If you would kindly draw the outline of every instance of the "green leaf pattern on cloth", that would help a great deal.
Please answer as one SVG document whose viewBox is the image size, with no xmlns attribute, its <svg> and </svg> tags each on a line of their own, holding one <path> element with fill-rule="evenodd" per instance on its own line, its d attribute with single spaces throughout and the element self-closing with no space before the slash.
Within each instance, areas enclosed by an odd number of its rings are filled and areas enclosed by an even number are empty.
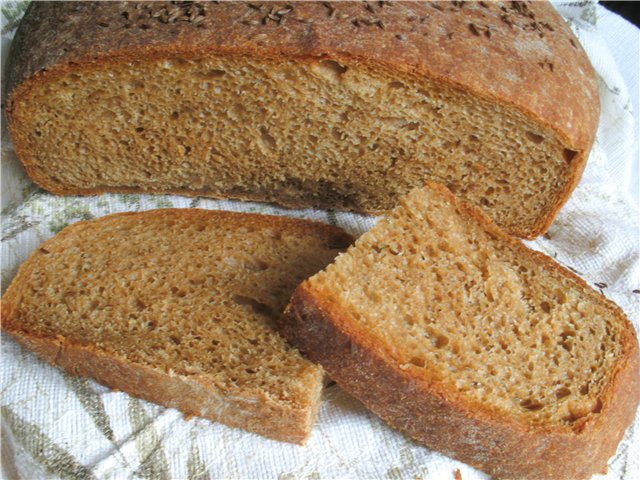
<svg viewBox="0 0 640 480">
<path fill-rule="evenodd" d="M 169 480 L 170 476 L 166 457 L 162 443 L 157 433 L 154 419 L 148 415 L 139 400 L 134 398 L 129 398 L 129 417 L 134 430 L 136 432 L 135 441 L 139 454 L 141 462 L 140 466 L 134 473 L 134 475 L 150 480 Z"/>
<path fill-rule="evenodd" d="M 20 20 L 26 11 L 31 0 L 23 0 L 21 1 L 9 1 L 3 2 L 1 9 L 2 17 L 3 17 L 1 33 L 6 34 L 14 31 L 17 27 Z"/>
<path fill-rule="evenodd" d="M 11 408 L 3 406 L 1 410 L 3 428 L 9 428 L 12 435 L 18 445 L 23 448 L 36 460 L 42 465 L 47 473 L 56 475 L 63 479 L 80 480 L 87 480 L 95 478 L 90 470 L 79 463 L 63 448 L 52 441 L 37 425 L 23 420 L 13 412 Z"/>
</svg>

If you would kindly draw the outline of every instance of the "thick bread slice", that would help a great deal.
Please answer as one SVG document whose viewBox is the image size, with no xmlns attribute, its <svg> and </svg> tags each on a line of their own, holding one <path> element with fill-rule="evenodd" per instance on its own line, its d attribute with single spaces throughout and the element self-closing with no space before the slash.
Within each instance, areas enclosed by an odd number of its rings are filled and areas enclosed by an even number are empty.
<svg viewBox="0 0 640 480">
<path fill-rule="evenodd" d="M 325 267 L 352 239 L 339 228 L 307 221 L 278 217 L 189 209 L 169 209 L 136 213 L 113 214 L 93 221 L 75 223 L 45 243 L 24 263 L 2 299 L 2 329 L 44 359 L 72 374 L 91 377 L 110 387 L 170 407 L 287 442 L 302 443 L 311 430 L 319 407 L 323 370 L 300 356 L 273 328 L 273 317 L 280 315 L 298 282 Z"/>
<path fill-rule="evenodd" d="M 338 384 L 393 426 L 432 448 L 501 478 L 585 478 L 604 470 L 635 413 L 639 397 L 638 346 L 633 327 L 618 307 L 543 254 L 531 250 L 501 231 L 476 208 L 458 201 L 444 186 L 430 185 L 405 197 L 400 205 L 326 269 L 298 287 L 281 321 L 284 334 L 312 360 L 320 363 Z"/>
<path fill-rule="evenodd" d="M 267 201 L 294 207 L 317 207 L 373 212 L 390 210 L 401 195 L 429 180 L 447 184 L 455 194 L 483 208 L 502 227 L 515 235 L 534 237 L 547 229 L 578 181 L 594 139 L 599 116 L 597 84 L 593 69 L 571 30 L 548 2 L 488 2 L 32 2 L 13 41 L 8 71 L 8 123 L 17 154 L 36 183 L 56 194 L 92 194 L 110 191 L 184 194 Z"/>
</svg>

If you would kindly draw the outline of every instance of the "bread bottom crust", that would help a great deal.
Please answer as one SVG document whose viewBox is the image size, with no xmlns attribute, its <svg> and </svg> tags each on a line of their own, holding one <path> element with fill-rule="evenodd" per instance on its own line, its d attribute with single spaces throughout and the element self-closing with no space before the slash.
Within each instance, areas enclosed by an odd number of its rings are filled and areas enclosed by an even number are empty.
<svg viewBox="0 0 640 480">
<path fill-rule="evenodd" d="M 317 388 L 312 396 L 313 402 L 307 409 L 288 409 L 264 396 L 260 398 L 235 395 L 231 392 L 227 392 L 202 376 L 186 376 L 135 363 L 88 345 L 80 345 L 61 336 L 54 338 L 37 337 L 21 331 L 4 330 L 19 343 L 37 354 L 40 358 L 72 375 L 92 378 L 104 385 L 142 399 L 182 411 L 187 416 L 197 416 L 262 435 L 275 440 L 303 445 L 312 428 L 320 403 L 322 384 L 321 378 L 316 382 Z"/>
</svg>

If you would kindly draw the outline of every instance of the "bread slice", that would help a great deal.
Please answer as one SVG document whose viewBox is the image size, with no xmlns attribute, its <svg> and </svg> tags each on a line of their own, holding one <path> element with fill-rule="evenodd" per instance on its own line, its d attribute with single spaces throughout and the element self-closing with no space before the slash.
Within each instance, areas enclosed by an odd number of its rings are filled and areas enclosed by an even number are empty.
<svg viewBox="0 0 640 480">
<path fill-rule="evenodd" d="M 582 281 L 541 253 L 530 250 L 501 231 L 476 208 L 458 201 L 444 186 L 430 185 L 403 198 L 402 203 L 330 266 L 300 285 L 280 322 L 284 334 L 312 360 L 320 363 L 334 380 L 392 426 L 436 450 L 500 478 L 586 478 L 603 470 L 635 413 L 639 398 L 638 345 L 633 328 L 620 309 Z"/>
<path fill-rule="evenodd" d="M 332 226 L 288 218 L 191 209 L 169 209 L 135 213 L 121 213 L 71 225 L 37 249 L 22 266 L 2 299 L 2 329 L 42 358 L 72 374 L 86 376 L 137 397 L 282 441 L 302 443 L 310 432 L 318 410 L 323 378 L 322 369 L 300 356 L 273 328 L 273 318 L 281 314 L 297 283 L 327 265 L 352 239 L 340 229 Z"/>
<path fill-rule="evenodd" d="M 69 195 L 120 192 L 170 193 L 267 201 L 293 207 L 315 207 L 371 212 L 391 210 L 401 195 L 429 180 L 447 184 L 455 194 L 483 208 L 504 230 L 530 239 L 546 230 L 578 181 L 595 136 L 599 115 L 598 85 L 592 67 L 571 30 L 548 2 L 490 2 L 192 2 L 32 2 L 15 36 L 8 62 L 8 124 L 17 154 L 34 181 L 52 193 Z"/>
</svg>

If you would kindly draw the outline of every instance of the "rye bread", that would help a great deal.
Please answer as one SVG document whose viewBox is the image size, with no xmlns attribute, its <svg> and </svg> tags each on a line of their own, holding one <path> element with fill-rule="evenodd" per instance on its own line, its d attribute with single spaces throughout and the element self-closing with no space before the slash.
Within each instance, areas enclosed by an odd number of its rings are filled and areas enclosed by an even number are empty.
<svg viewBox="0 0 640 480">
<path fill-rule="evenodd" d="M 119 192 L 167 193 L 267 201 L 289 206 L 380 212 L 392 208 L 403 194 L 429 180 L 446 184 L 455 194 L 485 210 L 504 230 L 530 239 L 545 231 L 579 180 L 595 136 L 600 112 L 595 73 L 571 30 L 549 2 L 490 2 L 264 2 L 32 2 L 15 36 L 8 61 L 8 125 L 17 154 L 33 181 L 53 193 L 67 195 Z"/>
<path fill-rule="evenodd" d="M 88 376 L 110 387 L 147 400 L 282 441 L 302 443 L 308 435 L 316 418 L 323 381 L 323 370 L 300 356 L 274 329 L 273 318 L 281 314 L 296 284 L 325 266 L 352 240 L 337 227 L 291 218 L 190 209 L 167 209 L 134 213 L 122 213 L 73 224 L 37 248 L 20 269 L 2 299 L 2 330 L 46 361 L 74 375 Z"/>
<path fill-rule="evenodd" d="M 636 331 L 619 307 L 548 257 L 525 247 L 521 242 L 505 234 L 478 209 L 457 199 L 445 187 L 433 184 L 413 192 L 334 263 L 299 286 L 280 321 L 281 331 L 310 359 L 323 365 L 329 376 L 389 424 L 430 447 L 499 478 L 586 478 L 606 470 L 608 461 L 635 415 L 640 395 Z"/>
</svg>

